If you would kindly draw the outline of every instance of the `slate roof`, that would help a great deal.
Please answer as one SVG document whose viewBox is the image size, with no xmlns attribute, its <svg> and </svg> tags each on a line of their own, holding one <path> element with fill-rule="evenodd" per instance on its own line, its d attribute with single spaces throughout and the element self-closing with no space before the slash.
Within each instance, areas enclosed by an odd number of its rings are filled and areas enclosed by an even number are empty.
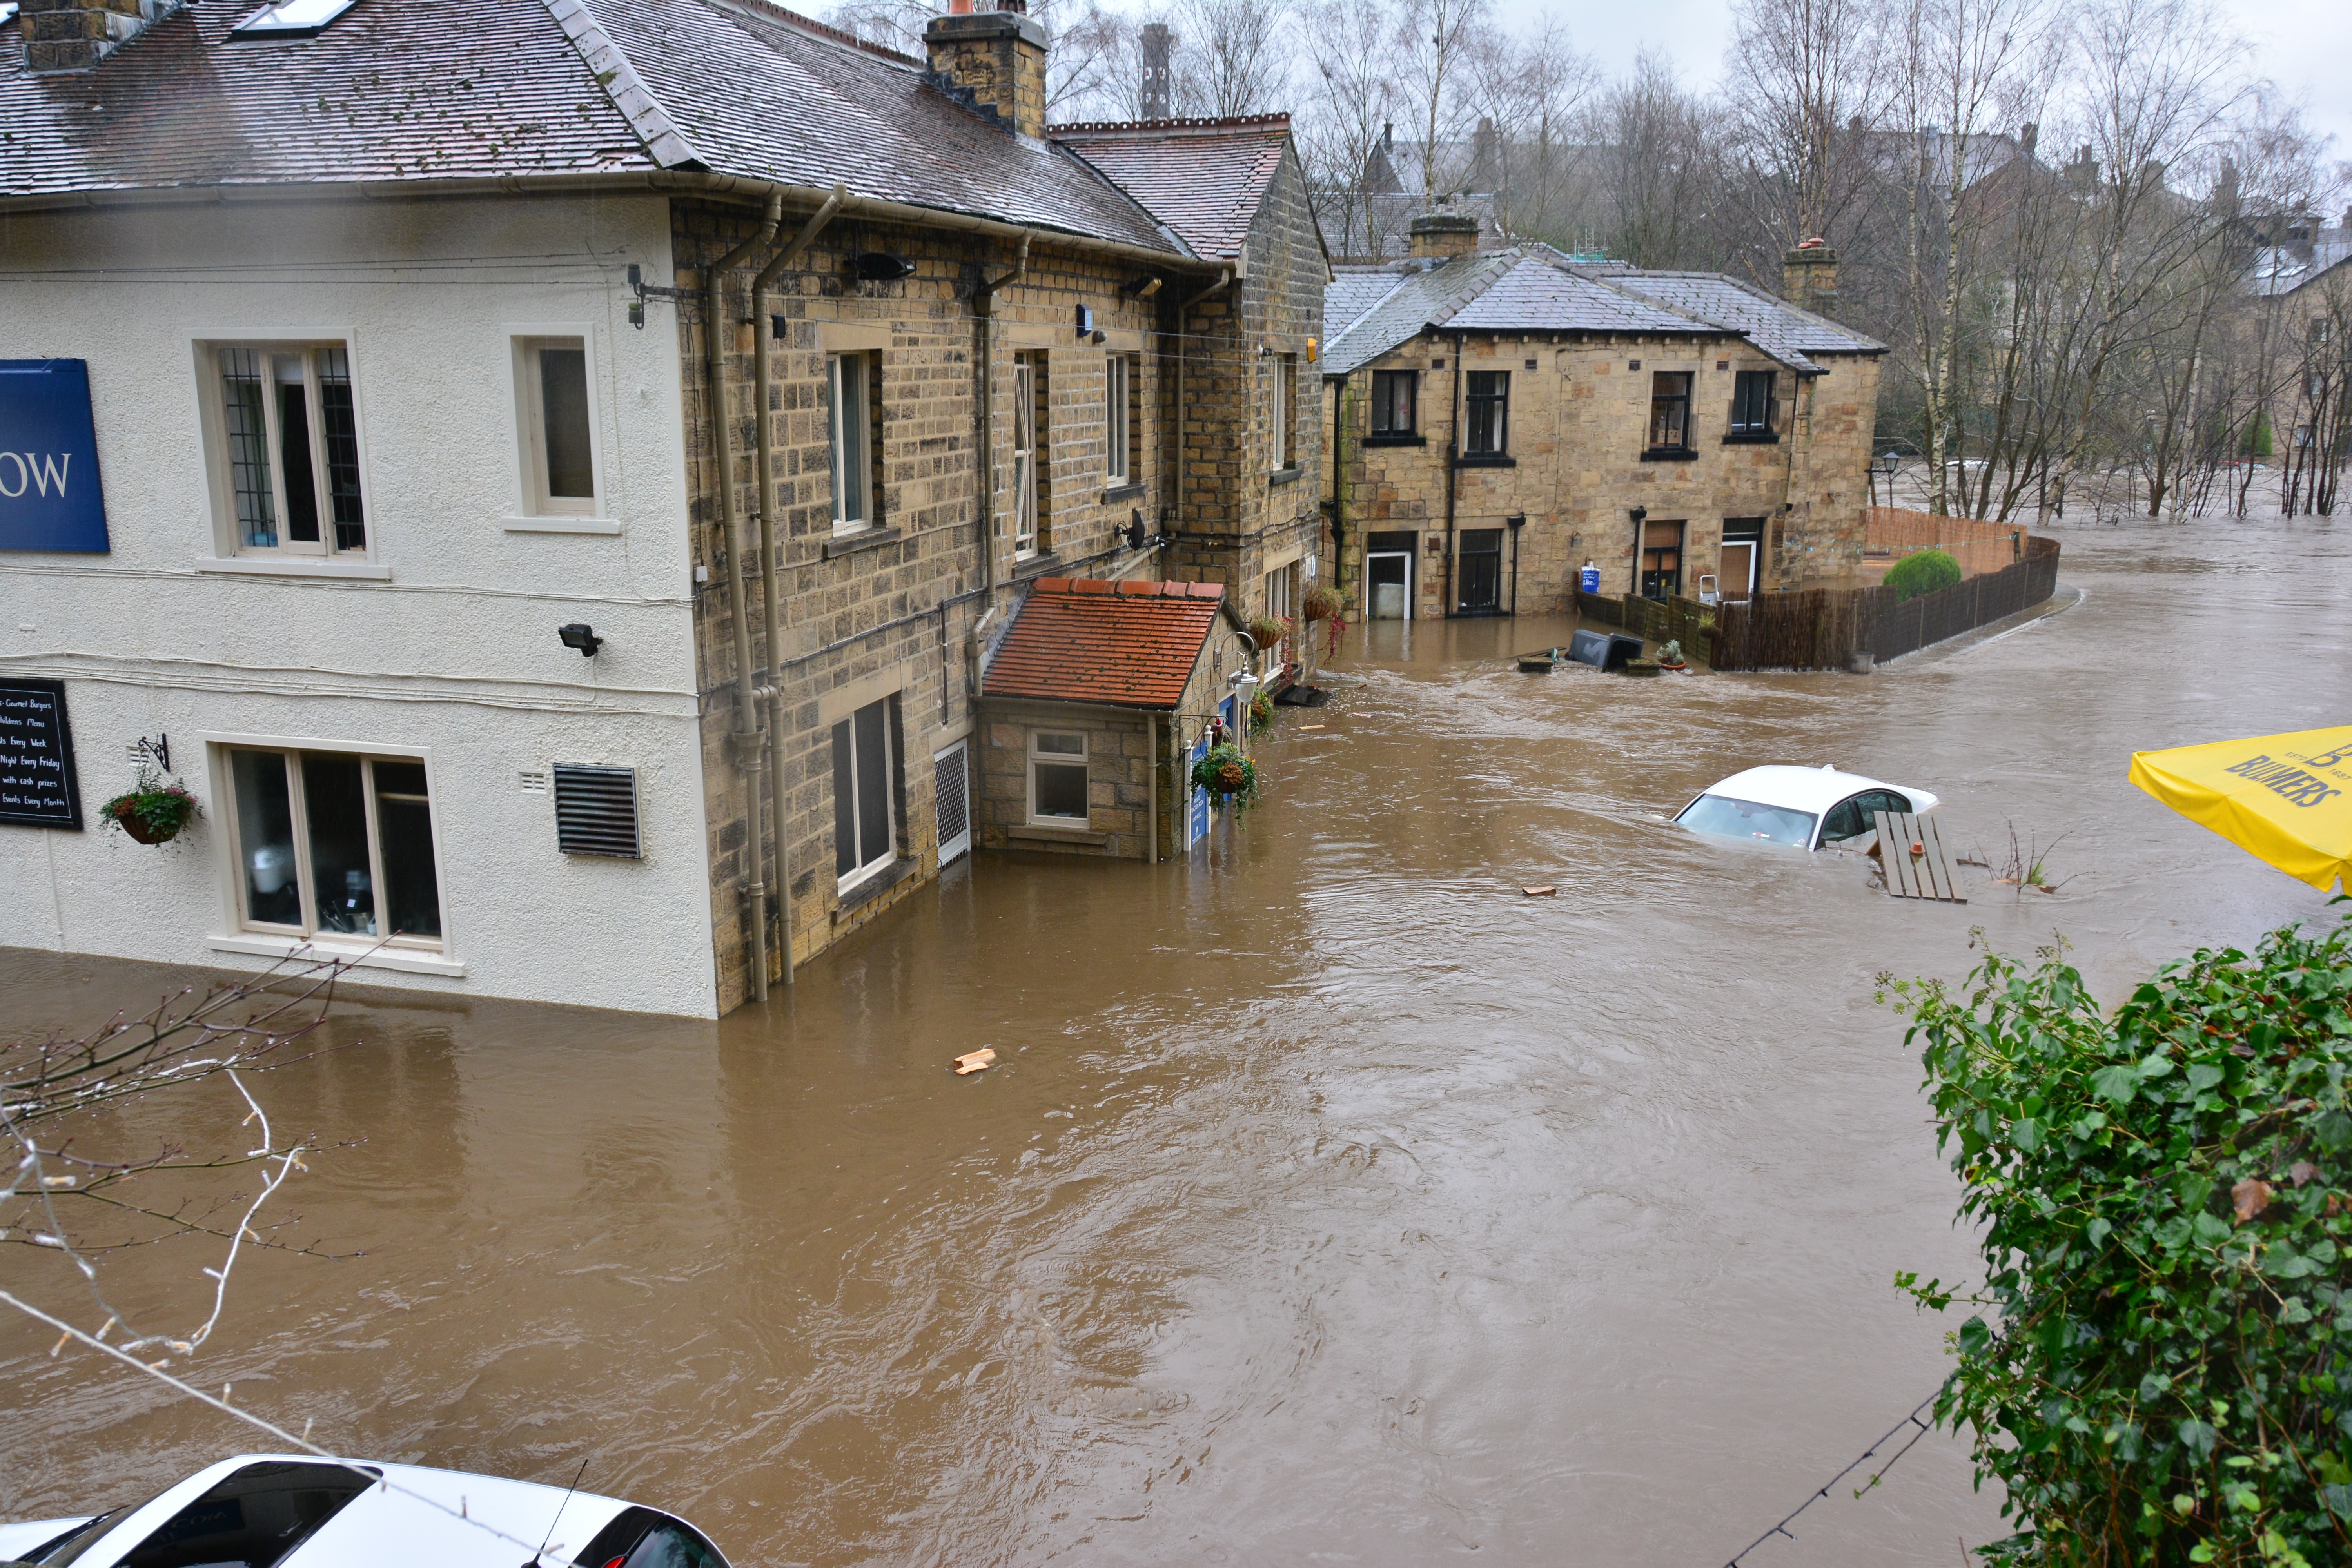
<svg viewBox="0 0 2352 1568">
<path fill-rule="evenodd" d="M 83 74 L 31 76 L 14 29 L 0 35 L 0 199 L 109 190 L 701 171 L 814 186 L 845 182 L 853 194 L 1182 254 L 1184 244 L 1093 168 L 1069 153 L 1009 134 L 932 85 L 920 63 L 753 0 L 362 0 L 311 39 L 228 42 L 228 28 L 255 8 L 254 0 L 189 0 Z"/>
<path fill-rule="evenodd" d="M 1054 126 L 1046 133 L 1056 145 L 1069 149 L 1176 231 L 1198 255 L 1224 258 L 1237 257 L 1288 143 L 1290 120 L 1286 114 L 1217 120 L 1186 119 Z"/>
<path fill-rule="evenodd" d="M 1564 265 L 1549 247 L 1526 247 L 1457 258 L 1432 267 L 1420 261 L 1346 272 L 1327 290 L 1325 374 L 1345 374 L 1429 331 L 1737 336 L 1801 374 L 1817 374 L 1823 368 L 1808 356 L 1817 353 L 1865 353 L 1883 352 L 1882 344 L 1722 275 L 1589 268 Z M 1372 298 L 1375 279 L 1390 279 L 1387 290 Z"/>
<path fill-rule="evenodd" d="M 982 682 L 983 696 L 1108 705 L 1163 711 L 1175 711 L 1223 605 L 1223 584 L 1041 578 L 1034 581 Z"/>
</svg>

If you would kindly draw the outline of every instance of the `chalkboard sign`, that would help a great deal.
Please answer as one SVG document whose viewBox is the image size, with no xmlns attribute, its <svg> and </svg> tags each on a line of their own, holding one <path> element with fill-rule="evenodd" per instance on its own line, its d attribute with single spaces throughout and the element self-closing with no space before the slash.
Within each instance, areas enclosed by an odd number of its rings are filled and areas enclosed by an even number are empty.
<svg viewBox="0 0 2352 1568">
<path fill-rule="evenodd" d="M 0 679 L 0 822 L 78 829 L 84 827 L 63 683 L 51 680 Z"/>
</svg>

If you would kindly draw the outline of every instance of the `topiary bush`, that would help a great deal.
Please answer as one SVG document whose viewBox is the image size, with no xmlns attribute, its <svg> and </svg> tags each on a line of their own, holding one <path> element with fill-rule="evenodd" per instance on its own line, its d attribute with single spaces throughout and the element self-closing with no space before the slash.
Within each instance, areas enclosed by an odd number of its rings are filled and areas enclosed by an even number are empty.
<svg viewBox="0 0 2352 1568">
<path fill-rule="evenodd" d="M 1895 592 L 1898 603 L 1954 585 L 1962 580 L 1962 572 L 1956 559 L 1945 551 L 1930 549 L 1910 554 L 1894 564 L 1884 578 L 1885 585 Z"/>
<path fill-rule="evenodd" d="M 1979 1479 L 1997 1476 L 2019 1533 L 1981 1551 L 1990 1562 L 2061 1565 L 2191 1564 L 2304 1568 L 2352 1562 L 2352 920 L 2320 936 L 2283 928 L 2253 951 L 2204 951 L 2161 970 L 2105 1017 L 2055 946 L 2032 970 L 1990 954 L 1959 987 L 1880 978 L 1913 1019 L 1939 1132 L 1964 1184 L 1961 1218 L 1980 1230 L 1987 1283 L 1969 1300 L 1998 1310 L 1995 1322 L 1972 1316 L 1952 1339 L 1958 1362 L 1935 1407 L 1940 1423 L 1970 1432 Z M 1906 1274 L 1896 1283 L 1937 1310 L 1958 1293 Z"/>
</svg>

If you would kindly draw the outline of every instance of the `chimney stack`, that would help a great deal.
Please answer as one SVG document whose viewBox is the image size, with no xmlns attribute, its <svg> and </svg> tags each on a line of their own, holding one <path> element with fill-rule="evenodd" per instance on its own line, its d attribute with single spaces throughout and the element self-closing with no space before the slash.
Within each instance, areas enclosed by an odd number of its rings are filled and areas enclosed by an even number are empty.
<svg viewBox="0 0 2352 1568">
<path fill-rule="evenodd" d="M 1837 255 L 1821 237 L 1806 239 L 1784 254 L 1782 295 L 1790 303 L 1820 315 L 1833 317 L 1838 305 Z"/>
<path fill-rule="evenodd" d="M 934 17 L 925 29 L 924 39 L 932 79 L 1010 131 L 1033 139 L 1042 139 L 1045 129 L 1047 38 L 1042 25 L 1025 14 L 1024 0 L 998 0 L 1001 8 L 991 12 L 950 14 Z"/>
<path fill-rule="evenodd" d="M 91 70 L 100 60 L 171 10 L 177 0 L 21 0 L 20 23 L 26 40 L 26 69 L 35 75 Z"/>
<path fill-rule="evenodd" d="M 1410 226 L 1410 257 L 1415 259 L 1447 259 L 1476 254 L 1478 247 L 1479 221 L 1474 216 L 1447 213 L 1428 213 L 1413 218 Z"/>
<path fill-rule="evenodd" d="M 1167 24 L 1156 22 L 1144 25 L 1140 38 L 1141 75 L 1139 105 L 1141 117 L 1148 120 L 1170 119 L 1172 115 L 1171 79 L 1172 35 Z"/>
</svg>

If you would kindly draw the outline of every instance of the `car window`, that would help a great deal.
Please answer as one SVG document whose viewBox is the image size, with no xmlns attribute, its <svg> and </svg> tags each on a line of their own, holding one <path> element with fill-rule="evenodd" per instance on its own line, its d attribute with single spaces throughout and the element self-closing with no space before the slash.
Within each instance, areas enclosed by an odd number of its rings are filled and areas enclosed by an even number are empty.
<svg viewBox="0 0 2352 1568">
<path fill-rule="evenodd" d="M 1714 795 L 1702 795 L 1677 817 L 1677 823 L 1698 831 L 1742 838 L 1763 840 L 1798 847 L 1810 847 L 1817 818 L 1812 814 Z"/>
<path fill-rule="evenodd" d="M 1865 803 L 1876 797 L 1871 795 L 1857 795 L 1837 804 L 1824 816 L 1821 838 L 1825 842 L 1838 842 L 1858 837 L 1873 826 L 1865 814 Z"/>
<path fill-rule="evenodd" d="M 1890 791 L 1867 792 L 1862 798 L 1865 826 L 1874 826 L 1874 814 L 1879 812 L 1901 814 L 1909 813 L 1914 809 L 1907 798 L 1897 793 Z"/>
<path fill-rule="evenodd" d="M 633 1505 L 611 1520 L 573 1560 L 578 1568 L 729 1568 L 724 1558 L 702 1536 L 682 1522 L 648 1508 Z"/>
<path fill-rule="evenodd" d="M 726 1568 L 722 1559 L 694 1531 L 676 1521 L 667 1521 L 653 1530 L 628 1557 L 625 1568 Z"/>
<path fill-rule="evenodd" d="M 272 1568 L 372 1483 L 368 1476 L 341 1465 L 284 1461 L 265 1461 L 241 1467 L 157 1528 L 120 1560 L 123 1568 Z"/>
</svg>

